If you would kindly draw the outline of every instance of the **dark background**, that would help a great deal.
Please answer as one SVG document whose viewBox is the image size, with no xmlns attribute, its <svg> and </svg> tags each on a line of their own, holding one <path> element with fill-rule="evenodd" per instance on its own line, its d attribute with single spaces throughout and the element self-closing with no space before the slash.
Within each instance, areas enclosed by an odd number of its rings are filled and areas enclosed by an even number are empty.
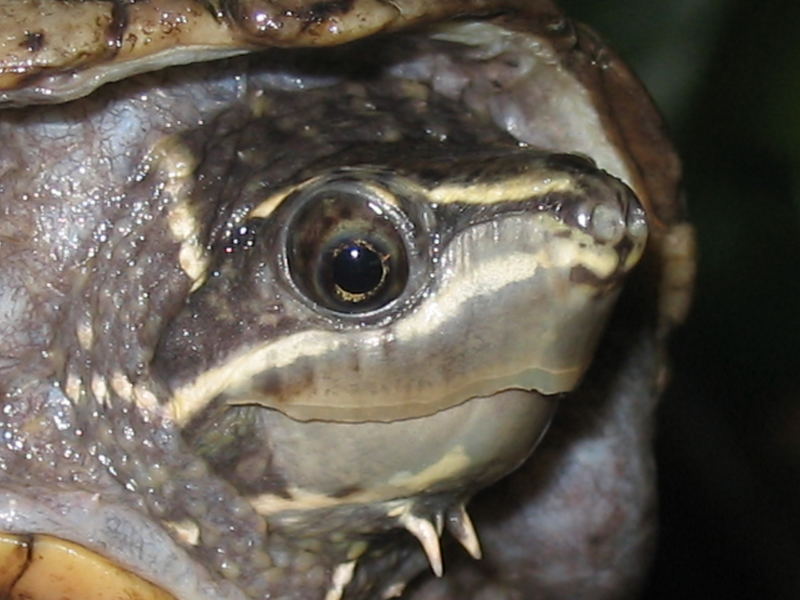
<svg viewBox="0 0 800 600">
<path fill-rule="evenodd" d="M 699 232 L 699 276 L 693 312 L 672 343 L 673 382 L 660 410 L 658 447 L 661 493 L 661 541 L 644 598 L 800 599 L 800 274 L 800 1 L 666 0 L 655 2 L 624 0 L 562 0 L 562 5 L 572 17 L 591 24 L 627 59 L 649 87 L 666 116 L 685 165 L 685 181 L 690 215 Z"/>
</svg>

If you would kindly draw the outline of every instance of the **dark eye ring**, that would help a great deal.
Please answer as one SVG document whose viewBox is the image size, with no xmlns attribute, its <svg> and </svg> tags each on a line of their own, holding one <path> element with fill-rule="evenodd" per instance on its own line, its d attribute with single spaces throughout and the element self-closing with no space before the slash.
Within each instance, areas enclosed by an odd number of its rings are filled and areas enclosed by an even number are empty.
<svg viewBox="0 0 800 600">
<path fill-rule="evenodd" d="M 341 314 L 362 314 L 374 312 L 390 304 L 404 293 L 408 283 L 410 274 L 408 238 L 412 226 L 402 211 L 393 205 L 384 204 L 351 184 L 320 188 L 292 199 L 296 206 L 286 223 L 285 254 L 289 275 L 295 286 L 306 298 L 321 309 Z"/>
</svg>

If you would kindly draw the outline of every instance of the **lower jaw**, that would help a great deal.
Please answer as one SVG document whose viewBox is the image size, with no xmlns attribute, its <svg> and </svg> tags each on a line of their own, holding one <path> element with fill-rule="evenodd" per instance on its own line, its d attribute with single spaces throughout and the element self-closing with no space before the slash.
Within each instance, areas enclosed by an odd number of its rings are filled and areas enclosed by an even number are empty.
<svg viewBox="0 0 800 600">
<path fill-rule="evenodd" d="M 546 430 L 558 402 L 556 398 L 520 390 L 506 390 L 489 396 L 472 398 L 460 404 L 427 416 L 389 422 L 344 423 L 325 421 L 296 421 L 275 410 L 263 411 L 263 436 L 271 441 L 271 469 L 283 481 L 292 483 L 278 493 L 270 490 L 248 497 L 258 512 L 276 524 L 283 512 L 294 513 L 352 505 L 369 505 L 427 494 L 471 494 L 499 479 L 526 460 Z"/>
<path fill-rule="evenodd" d="M 39 494 L 29 490 L 24 496 L 9 492 L 0 503 L 6 530 L 14 533 L 0 533 L 0 597 L 15 600 L 117 600 L 122 597 L 140 600 L 174 600 L 179 597 L 215 598 L 237 598 L 241 595 L 209 581 L 204 582 L 203 569 L 198 567 L 196 577 L 181 581 L 173 579 L 177 571 L 164 563 L 191 560 L 176 547 L 170 550 L 175 544 L 157 523 L 148 522 L 144 516 L 127 514 L 129 510 L 103 502 L 102 494 L 82 492 L 48 493 L 45 502 Z M 472 463 L 458 479 L 481 474 L 480 488 L 512 469 L 528 455 L 546 428 L 557 400 L 523 392 L 505 392 L 492 397 L 474 399 L 439 416 L 440 423 L 434 428 L 453 434 L 460 430 L 462 443 L 478 452 L 503 450 L 504 466 L 496 469 L 492 459 L 484 468 Z M 127 556 L 132 550 L 117 547 L 121 540 L 107 527 L 111 521 L 123 523 L 126 531 L 135 530 L 148 540 L 147 560 L 140 561 L 131 556 L 119 563 L 135 567 L 138 572 L 146 574 L 152 571 L 144 565 L 155 564 L 158 568 L 152 582 L 112 562 L 121 555 Z M 426 498 L 411 486 L 402 491 L 417 497 L 412 503 L 422 509 L 428 503 L 432 513 L 446 507 L 446 500 L 439 505 L 439 496 L 446 491 L 427 489 L 435 495 Z M 95 550 L 110 549 L 109 558 L 66 539 L 87 539 Z M 395 448 L 409 447 L 400 443 L 408 433 L 403 425 L 397 425 Z M 281 512 L 267 516 L 277 529 L 285 527 Z M 512 424 L 521 430 L 506 438 L 499 434 Z M 392 504 L 393 492 L 389 497 L 372 499 L 367 505 L 380 502 Z M 499 430 L 494 432 L 485 430 L 487 421 Z M 346 503 L 357 499 L 344 497 L 337 500 Z M 393 527 L 404 527 L 392 516 Z M 432 448 L 424 448 L 421 457 L 425 457 Z M 471 494 L 465 488 L 462 503 Z M 377 529 L 386 531 L 388 522 Z M 447 445 L 438 450 L 447 454 Z M 394 429 L 381 424 L 382 430 Z"/>
</svg>

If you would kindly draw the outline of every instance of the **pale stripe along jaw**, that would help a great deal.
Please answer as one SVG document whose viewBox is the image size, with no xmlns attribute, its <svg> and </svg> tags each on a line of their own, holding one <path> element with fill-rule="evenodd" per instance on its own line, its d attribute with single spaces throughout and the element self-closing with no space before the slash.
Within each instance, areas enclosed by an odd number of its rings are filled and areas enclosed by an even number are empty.
<svg viewBox="0 0 800 600">
<path fill-rule="evenodd" d="M 169 406 L 176 422 L 187 426 L 215 401 L 231 405 L 259 405 L 276 409 L 296 419 L 351 422 L 419 417 L 506 389 L 525 389 L 551 394 L 572 390 L 589 363 L 596 340 L 624 275 L 640 257 L 646 240 L 645 216 L 631 192 L 623 185 L 579 158 L 522 150 L 499 154 L 427 163 L 420 176 L 390 164 L 335 169 L 279 191 L 252 209 L 248 225 L 259 240 L 258 259 L 269 263 L 258 275 L 281 288 L 280 293 L 259 300 L 272 303 L 272 324 L 257 312 L 239 308 L 237 316 L 264 328 L 261 337 L 219 354 L 218 361 L 198 371 L 171 361 L 168 336 L 157 359 L 173 390 Z M 308 226 L 296 216 L 307 207 L 330 195 L 348 196 L 387 215 L 402 233 L 409 264 L 407 288 L 385 305 L 352 313 L 321 305 L 305 291 L 287 253 L 295 229 Z M 204 313 L 236 311 L 211 289 L 197 300 Z M 173 329 L 197 344 L 204 344 L 182 321 Z M 403 369 L 383 368 L 387 356 Z M 223 264 L 221 278 L 237 275 Z"/>
</svg>

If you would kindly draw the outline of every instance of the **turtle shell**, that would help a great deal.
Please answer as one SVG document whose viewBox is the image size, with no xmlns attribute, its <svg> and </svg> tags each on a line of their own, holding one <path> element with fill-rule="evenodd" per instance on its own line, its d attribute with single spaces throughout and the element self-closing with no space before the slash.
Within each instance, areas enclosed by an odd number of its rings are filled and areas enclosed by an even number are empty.
<svg viewBox="0 0 800 600">
<path fill-rule="evenodd" d="M 550 0 L 449 0 L 433 3 L 410 0 L 288 0 L 277 2 L 262 0 L 92 0 L 81 2 L 0 0 L 4 36 L 0 42 L 0 107 L 64 102 L 85 96 L 106 83 L 175 65 L 206 61 L 278 47 L 322 47 L 340 45 L 366 37 L 413 29 L 469 16 L 490 19 L 509 30 L 527 32 L 550 42 L 562 69 L 571 74 L 590 97 L 608 139 L 628 169 L 626 181 L 635 190 L 651 216 L 655 251 L 662 256 L 662 313 L 668 325 L 682 320 L 688 307 L 693 277 L 694 241 L 690 229 L 679 226 L 686 218 L 680 187 L 681 166 L 666 133 L 664 123 L 643 86 L 622 61 L 591 29 L 568 19 Z"/>
</svg>

